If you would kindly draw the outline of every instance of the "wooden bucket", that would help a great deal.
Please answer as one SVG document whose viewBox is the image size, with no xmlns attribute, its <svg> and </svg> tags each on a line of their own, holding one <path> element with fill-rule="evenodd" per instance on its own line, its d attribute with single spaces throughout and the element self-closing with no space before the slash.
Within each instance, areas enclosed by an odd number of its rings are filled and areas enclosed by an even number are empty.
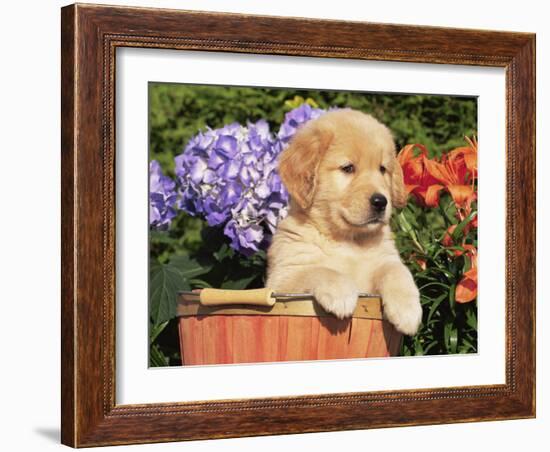
<svg viewBox="0 0 550 452">
<path fill-rule="evenodd" d="M 224 364 L 362 358 L 396 356 L 399 350 L 402 336 L 388 321 L 382 320 L 382 307 L 380 298 L 360 298 L 352 319 L 341 320 L 326 312 L 313 300 L 278 301 L 272 306 L 253 306 L 242 304 L 211 306 L 200 305 L 196 297 L 180 294 L 178 302 L 179 330 L 182 365 Z"/>
</svg>

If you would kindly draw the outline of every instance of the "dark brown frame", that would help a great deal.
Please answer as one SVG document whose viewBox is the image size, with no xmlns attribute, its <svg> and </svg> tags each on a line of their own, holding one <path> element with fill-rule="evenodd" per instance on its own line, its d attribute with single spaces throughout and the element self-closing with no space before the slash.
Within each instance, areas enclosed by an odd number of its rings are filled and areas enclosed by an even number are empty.
<svg viewBox="0 0 550 452">
<path fill-rule="evenodd" d="M 535 417 L 535 34 L 319 20 L 86 5 L 76 5 L 62 8 L 62 394 L 62 442 L 74 447 L 370 428 Z M 115 404 L 115 216 L 114 129 L 115 48 L 142 47 L 343 58 L 506 67 L 507 142 L 506 147 L 506 384 L 499 385 L 255 399 L 119 406 Z"/>
</svg>

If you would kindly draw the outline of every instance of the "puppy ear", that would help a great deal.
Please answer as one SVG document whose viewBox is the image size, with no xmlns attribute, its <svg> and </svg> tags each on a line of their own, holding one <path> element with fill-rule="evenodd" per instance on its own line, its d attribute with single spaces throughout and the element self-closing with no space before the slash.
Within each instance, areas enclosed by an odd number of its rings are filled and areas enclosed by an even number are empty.
<svg viewBox="0 0 550 452">
<path fill-rule="evenodd" d="M 292 199 L 303 209 L 307 209 L 311 206 L 315 192 L 318 169 L 322 158 L 332 139 L 332 133 L 328 130 L 322 130 L 314 121 L 303 126 L 295 135 L 292 139 L 289 145 L 282 153 L 279 160 L 278 170 L 282 181 L 289 193 Z"/>
<path fill-rule="evenodd" d="M 392 203 L 394 207 L 401 208 L 405 207 L 407 204 L 407 199 L 408 195 L 405 188 L 403 172 L 400 164 L 395 158 L 393 162 L 393 167 L 391 173 L 391 183 Z"/>
</svg>

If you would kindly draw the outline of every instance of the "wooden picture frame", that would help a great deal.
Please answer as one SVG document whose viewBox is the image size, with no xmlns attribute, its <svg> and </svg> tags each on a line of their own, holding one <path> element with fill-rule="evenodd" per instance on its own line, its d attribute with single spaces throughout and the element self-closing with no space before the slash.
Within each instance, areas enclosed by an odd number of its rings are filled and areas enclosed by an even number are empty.
<svg viewBox="0 0 550 452">
<path fill-rule="evenodd" d="M 533 34 L 320 20 L 87 5 L 76 5 L 62 8 L 62 383 L 62 443 L 76 447 L 341 430 L 535 417 L 535 38 Z M 138 47 L 321 57 L 502 67 L 506 69 L 506 383 L 497 385 L 234 400 L 133 405 L 115 404 L 115 122 L 115 50 L 119 47 Z"/>
</svg>

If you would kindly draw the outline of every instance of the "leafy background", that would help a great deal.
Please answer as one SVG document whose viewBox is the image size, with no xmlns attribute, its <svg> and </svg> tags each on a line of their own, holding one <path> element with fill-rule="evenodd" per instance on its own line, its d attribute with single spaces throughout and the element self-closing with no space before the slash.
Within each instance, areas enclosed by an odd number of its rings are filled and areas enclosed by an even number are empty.
<svg viewBox="0 0 550 452">
<path fill-rule="evenodd" d="M 236 121 L 244 124 L 262 119 L 267 120 L 273 130 L 277 130 L 286 112 L 306 101 L 321 108 L 348 107 L 369 113 L 387 125 L 393 131 L 398 150 L 408 143 L 422 143 L 428 148 L 430 157 L 438 158 L 444 153 L 465 143 L 464 136 L 475 136 L 477 128 L 477 101 L 471 97 L 362 93 L 342 91 L 327 91 L 149 83 L 149 116 L 150 160 L 155 159 L 160 163 L 165 174 L 174 176 L 174 157 L 181 153 L 188 140 L 205 127 L 216 128 Z M 168 231 L 150 231 L 150 366 L 181 365 L 174 297 L 175 291 L 201 287 L 215 287 L 240 289 L 264 286 L 265 254 L 261 252 L 248 259 L 232 251 L 219 228 L 209 228 L 203 220 L 180 213 L 174 220 Z M 438 209 L 427 209 L 417 205 L 411 200 L 406 208 L 395 215 L 392 221 L 399 250 L 404 261 L 410 268 L 421 291 L 421 300 L 424 310 L 423 324 L 416 337 L 404 339 L 401 351 L 402 355 L 414 355 L 477 352 L 477 303 L 457 304 L 454 299 L 454 290 L 462 274 L 469 266 L 467 259 L 455 256 L 456 247 L 442 247 L 441 240 L 450 223 L 457 224 L 450 196 L 443 195 Z M 477 234 L 471 231 L 465 241 L 477 247 Z M 458 236 L 463 228 L 459 226 L 453 235 Z"/>
</svg>

